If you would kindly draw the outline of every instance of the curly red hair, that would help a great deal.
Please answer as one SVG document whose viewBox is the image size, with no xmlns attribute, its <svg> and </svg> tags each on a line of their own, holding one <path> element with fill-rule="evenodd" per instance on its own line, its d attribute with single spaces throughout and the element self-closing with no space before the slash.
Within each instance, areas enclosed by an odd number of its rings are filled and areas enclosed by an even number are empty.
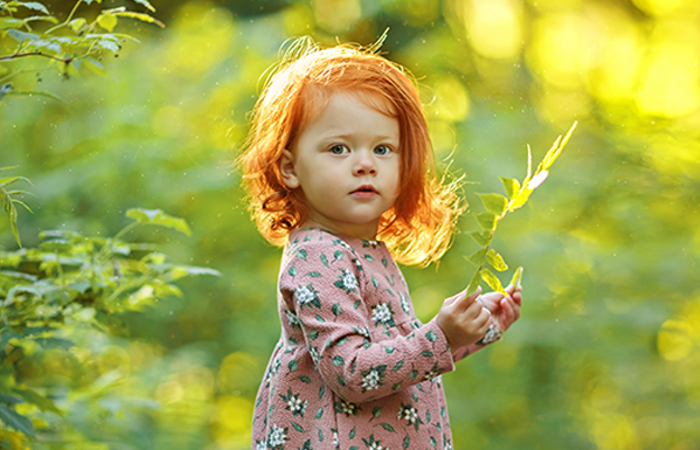
<svg viewBox="0 0 700 450">
<path fill-rule="evenodd" d="M 385 242 L 397 261 L 404 264 L 427 264 L 437 261 L 449 247 L 457 218 L 465 210 L 458 196 L 456 181 L 448 183 L 436 176 L 431 141 L 415 81 L 402 67 L 376 54 L 377 45 L 364 49 L 349 45 L 321 48 L 308 38 L 302 38 L 293 42 L 269 77 L 254 109 L 252 126 L 244 150 L 237 160 L 243 172 L 243 182 L 249 193 L 251 214 L 263 236 L 274 245 L 284 245 L 290 231 L 304 222 L 306 212 L 302 195 L 285 187 L 280 170 L 280 162 L 284 151 L 308 122 L 321 112 L 332 94 L 339 91 L 350 92 L 370 107 L 396 119 L 399 123 L 401 154 L 400 193 L 393 207 L 382 215 L 377 238 Z"/>
</svg>

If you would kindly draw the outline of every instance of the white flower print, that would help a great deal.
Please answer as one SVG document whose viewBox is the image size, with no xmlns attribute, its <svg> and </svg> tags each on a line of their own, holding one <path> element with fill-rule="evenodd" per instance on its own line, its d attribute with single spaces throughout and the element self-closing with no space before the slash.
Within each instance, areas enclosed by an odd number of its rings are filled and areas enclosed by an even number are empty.
<svg viewBox="0 0 700 450">
<path fill-rule="evenodd" d="M 301 322 L 298 316 L 293 312 L 289 310 L 285 310 L 285 314 L 290 326 L 294 327 L 296 326 L 300 326 Z"/>
<path fill-rule="evenodd" d="M 431 380 L 437 376 L 439 374 L 435 373 L 437 372 L 431 371 L 427 373 L 426 374 L 423 378 L 424 381 Z"/>
<path fill-rule="evenodd" d="M 337 276 L 338 280 L 333 284 L 341 290 L 345 290 L 347 293 L 356 292 L 358 287 L 358 282 L 356 277 L 351 271 L 347 269 L 343 269 L 341 274 Z"/>
<path fill-rule="evenodd" d="M 339 437 L 337 432 L 335 431 L 333 431 L 333 445 L 337 448 L 339 448 Z"/>
<path fill-rule="evenodd" d="M 372 338 L 368 329 L 364 327 L 360 327 L 362 328 L 353 328 L 353 331 L 357 332 L 359 334 L 369 340 Z"/>
<path fill-rule="evenodd" d="M 382 378 L 381 374 L 376 368 L 371 368 L 368 374 L 363 377 L 362 382 L 362 386 L 363 390 L 372 390 L 376 389 L 380 386 L 380 382 Z"/>
<path fill-rule="evenodd" d="M 495 324 L 491 324 L 489 328 L 483 338 L 476 343 L 478 345 L 486 345 L 493 342 L 497 341 L 501 336 L 500 330 Z"/>
<path fill-rule="evenodd" d="M 287 403 L 287 408 L 291 411 L 293 415 L 300 415 L 302 418 L 308 405 L 308 401 L 299 399 L 299 394 L 295 394 Z"/>
<path fill-rule="evenodd" d="M 348 417 L 352 415 L 356 415 L 361 408 L 357 405 L 342 399 L 340 401 L 334 402 L 335 412 L 339 414 L 342 413 Z"/>
<path fill-rule="evenodd" d="M 266 450 L 267 448 L 267 442 L 265 441 L 256 441 L 256 445 L 255 450 Z"/>
<path fill-rule="evenodd" d="M 274 374 L 278 373 L 281 365 L 281 360 L 279 357 L 275 359 L 271 368 L 271 373 Z"/>
<path fill-rule="evenodd" d="M 309 353 L 311 357 L 315 367 L 318 367 L 321 357 L 320 353 L 316 347 L 309 347 Z"/>
<path fill-rule="evenodd" d="M 381 446 L 378 442 L 374 442 L 367 448 L 370 450 L 388 450 L 390 449 Z"/>
<path fill-rule="evenodd" d="M 376 323 L 389 324 L 392 320 L 393 312 L 391 311 L 390 304 L 386 303 L 381 303 L 376 306 L 372 308 L 372 318 Z"/>
<path fill-rule="evenodd" d="M 294 289 L 294 296 L 296 300 L 300 307 L 311 304 L 315 304 L 316 301 L 318 301 L 317 292 L 314 291 L 312 285 L 309 284 L 308 286 L 300 286 Z"/>
<path fill-rule="evenodd" d="M 418 418 L 417 410 L 409 404 L 410 405 L 402 405 L 396 417 L 400 420 L 406 420 L 409 425 L 414 425 Z"/>
<path fill-rule="evenodd" d="M 274 448 L 279 446 L 283 446 L 287 438 L 286 435 L 286 431 L 276 425 L 273 425 L 267 440 L 268 446 L 270 448 Z"/>
<path fill-rule="evenodd" d="M 401 306 L 405 313 L 410 314 L 410 309 L 407 297 L 402 293 L 399 293 Z"/>
</svg>

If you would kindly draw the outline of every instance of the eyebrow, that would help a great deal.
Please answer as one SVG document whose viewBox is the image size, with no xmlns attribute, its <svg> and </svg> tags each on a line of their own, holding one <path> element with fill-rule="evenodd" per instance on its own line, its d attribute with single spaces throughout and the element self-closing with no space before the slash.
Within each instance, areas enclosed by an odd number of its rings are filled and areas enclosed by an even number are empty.
<svg viewBox="0 0 700 450">
<path fill-rule="evenodd" d="M 335 133 L 331 130 L 327 131 L 329 132 L 324 132 L 320 139 L 324 140 L 336 138 L 347 139 L 353 138 L 354 134 L 352 133 Z M 381 141 L 400 141 L 400 135 L 395 137 L 387 135 L 379 135 L 375 136 L 376 140 Z"/>
</svg>

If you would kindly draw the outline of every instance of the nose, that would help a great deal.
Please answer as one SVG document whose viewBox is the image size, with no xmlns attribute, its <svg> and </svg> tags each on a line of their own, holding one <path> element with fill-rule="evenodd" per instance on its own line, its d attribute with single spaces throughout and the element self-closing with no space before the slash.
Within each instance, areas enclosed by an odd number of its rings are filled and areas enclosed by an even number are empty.
<svg viewBox="0 0 700 450">
<path fill-rule="evenodd" d="M 354 175 L 374 175 L 376 172 L 375 162 L 372 154 L 368 151 L 358 151 L 354 154 L 356 155 L 356 159 L 354 163 Z"/>
</svg>

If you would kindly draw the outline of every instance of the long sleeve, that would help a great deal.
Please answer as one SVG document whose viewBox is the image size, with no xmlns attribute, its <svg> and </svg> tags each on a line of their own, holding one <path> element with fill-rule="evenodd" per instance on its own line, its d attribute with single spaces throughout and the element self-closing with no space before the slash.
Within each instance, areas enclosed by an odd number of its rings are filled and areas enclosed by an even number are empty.
<svg viewBox="0 0 700 450">
<path fill-rule="evenodd" d="M 452 357 L 443 333 L 434 320 L 420 327 L 412 319 L 405 304 L 407 293 L 402 292 L 404 286 L 394 277 L 387 275 L 382 280 L 362 266 L 375 260 L 374 256 L 359 255 L 338 240 L 335 245 L 329 248 L 316 245 L 298 245 L 288 257 L 282 268 L 280 279 L 280 291 L 288 306 L 287 317 L 296 320 L 303 333 L 305 342 L 317 368 L 328 387 L 347 401 L 358 403 L 377 399 L 454 369 Z M 388 267 L 389 263 L 385 258 L 380 264 Z"/>
</svg>

